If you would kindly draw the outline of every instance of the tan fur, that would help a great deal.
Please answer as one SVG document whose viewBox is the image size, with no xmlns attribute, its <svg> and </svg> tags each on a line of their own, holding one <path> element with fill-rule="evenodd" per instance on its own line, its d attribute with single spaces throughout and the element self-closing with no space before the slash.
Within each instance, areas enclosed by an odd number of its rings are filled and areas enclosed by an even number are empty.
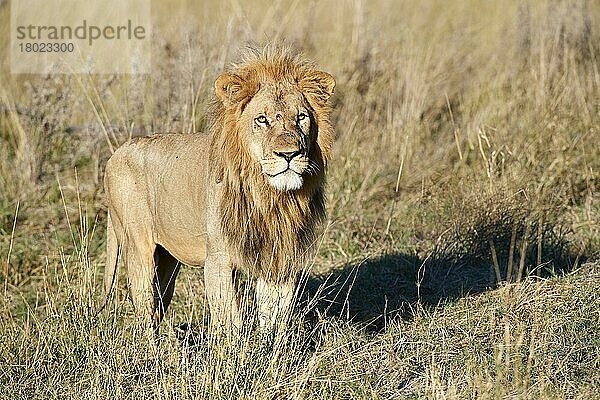
<svg viewBox="0 0 600 400">
<path fill-rule="evenodd" d="M 250 50 L 243 61 L 215 81 L 216 99 L 212 105 L 210 135 L 159 135 L 132 140 L 118 149 L 107 163 L 105 185 L 109 206 L 109 217 L 105 289 L 108 293 L 113 286 L 118 250 L 123 250 L 133 302 L 147 323 L 157 326 L 171 299 L 179 262 L 191 265 L 205 265 L 205 286 L 213 323 L 230 327 L 241 324 L 235 281 L 236 271 L 241 269 L 258 279 L 257 298 L 261 326 L 271 326 L 286 313 L 292 300 L 296 279 L 315 236 L 315 228 L 324 218 L 324 177 L 334 138 L 327 102 L 336 84 L 329 74 L 321 72 L 286 49 L 268 47 L 262 50 Z"/>
</svg>

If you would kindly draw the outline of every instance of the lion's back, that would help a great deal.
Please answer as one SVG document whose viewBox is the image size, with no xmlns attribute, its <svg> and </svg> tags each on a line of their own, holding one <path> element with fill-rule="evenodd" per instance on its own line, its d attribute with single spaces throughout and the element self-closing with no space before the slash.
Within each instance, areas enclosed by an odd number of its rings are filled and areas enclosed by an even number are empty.
<svg viewBox="0 0 600 400">
<path fill-rule="evenodd" d="M 145 175 L 155 175 L 166 168 L 170 168 L 175 164 L 180 165 L 187 162 L 196 163 L 198 157 L 207 159 L 210 142 L 210 137 L 205 134 L 181 134 L 169 133 L 167 134 L 155 134 L 147 136 L 133 138 L 121 145 L 109 159 L 106 166 L 105 182 L 115 178 L 128 176 L 140 179 Z"/>
<path fill-rule="evenodd" d="M 128 141 L 118 148 L 108 161 L 106 166 L 104 178 L 104 185 L 109 203 L 118 204 L 131 201 L 131 195 L 135 194 L 138 202 L 147 203 L 153 208 L 167 196 L 169 192 L 181 192 L 182 187 L 198 191 L 204 189 L 208 172 L 208 157 L 210 142 L 210 136 L 203 134 L 156 134 L 150 136 L 134 138 Z"/>
</svg>

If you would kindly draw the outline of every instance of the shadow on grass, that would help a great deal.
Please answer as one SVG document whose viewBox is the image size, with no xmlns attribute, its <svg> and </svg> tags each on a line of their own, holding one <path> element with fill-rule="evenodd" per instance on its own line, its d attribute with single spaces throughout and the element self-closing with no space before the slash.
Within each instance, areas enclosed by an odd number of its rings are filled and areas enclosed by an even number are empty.
<svg viewBox="0 0 600 400">
<path fill-rule="evenodd" d="M 490 257 L 484 257 L 480 254 L 464 254 L 458 257 L 450 252 L 441 252 L 423 259 L 413 255 L 398 253 L 386 255 L 343 267 L 326 276 L 309 278 L 304 291 L 303 302 L 312 308 L 312 312 L 331 317 L 345 319 L 364 327 L 370 331 L 378 331 L 384 328 L 389 319 L 399 317 L 405 319 L 411 319 L 417 306 L 431 307 L 466 296 L 483 292 L 498 287 L 496 270 Z M 534 254 L 527 254 L 524 274 L 546 277 L 566 273 L 582 262 L 585 258 L 575 254 L 560 243 L 545 247 L 538 267 L 532 267 L 538 259 Z M 506 280 L 508 255 L 497 254 L 499 269 L 502 281 Z M 514 268 L 518 268 L 520 258 L 515 254 Z"/>
</svg>

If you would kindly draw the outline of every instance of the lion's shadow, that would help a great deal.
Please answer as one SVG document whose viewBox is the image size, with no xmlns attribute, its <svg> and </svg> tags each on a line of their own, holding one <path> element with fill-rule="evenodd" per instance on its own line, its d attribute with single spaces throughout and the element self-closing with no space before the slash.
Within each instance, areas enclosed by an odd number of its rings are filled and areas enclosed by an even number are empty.
<svg viewBox="0 0 600 400">
<path fill-rule="evenodd" d="M 467 257 L 452 259 L 444 256 L 422 259 L 414 255 L 394 253 L 351 264 L 337 270 L 326 276 L 309 277 L 305 282 L 301 303 L 308 311 L 309 317 L 326 316 L 350 321 L 371 331 L 378 331 L 386 327 L 386 322 L 393 318 L 412 319 L 417 306 L 432 307 L 470 295 L 477 294 L 498 287 L 498 283 L 492 263 L 487 263 Z M 566 272 L 583 259 L 572 262 L 573 258 L 564 262 L 565 267 L 560 269 L 537 271 L 536 275 L 546 276 L 553 274 Z M 506 268 L 501 270 L 502 281 L 506 279 Z"/>
</svg>

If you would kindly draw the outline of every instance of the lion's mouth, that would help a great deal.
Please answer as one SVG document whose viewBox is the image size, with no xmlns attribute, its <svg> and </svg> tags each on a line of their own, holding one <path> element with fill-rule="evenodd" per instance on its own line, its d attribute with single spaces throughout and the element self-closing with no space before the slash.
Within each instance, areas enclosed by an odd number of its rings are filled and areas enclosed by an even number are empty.
<svg viewBox="0 0 600 400">
<path fill-rule="evenodd" d="M 286 173 L 290 171 L 299 175 L 302 175 L 302 173 L 295 170 L 288 166 L 286 169 L 281 170 L 281 171 L 274 174 L 268 173 L 269 172 L 264 172 L 264 174 L 271 178 L 273 178 Z"/>
<path fill-rule="evenodd" d="M 269 183 L 275 188 L 279 190 L 286 191 L 296 190 L 300 188 L 303 183 L 303 179 L 302 175 L 288 167 L 288 168 L 278 173 L 273 175 L 265 173 L 268 177 Z"/>
</svg>

